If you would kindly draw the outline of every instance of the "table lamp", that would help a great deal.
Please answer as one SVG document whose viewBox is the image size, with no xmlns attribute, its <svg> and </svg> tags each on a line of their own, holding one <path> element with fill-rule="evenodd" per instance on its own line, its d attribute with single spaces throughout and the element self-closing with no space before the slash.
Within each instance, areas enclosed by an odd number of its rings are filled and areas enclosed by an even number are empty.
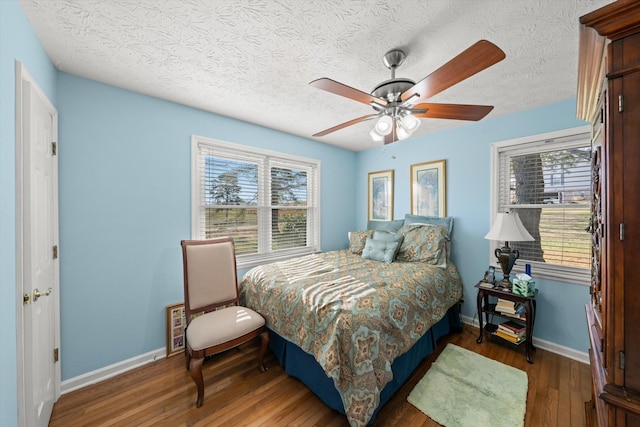
<svg viewBox="0 0 640 427">
<path fill-rule="evenodd" d="M 494 222 L 489 232 L 485 235 L 485 239 L 506 242 L 502 248 L 496 248 L 495 253 L 503 272 L 503 277 L 502 281 L 496 284 L 503 288 L 511 289 L 512 285 L 509 280 L 509 276 L 512 268 L 519 256 L 519 250 L 512 250 L 509 246 L 509 241 L 533 241 L 534 239 L 525 228 L 520 219 L 517 213 L 498 213 Z"/>
</svg>

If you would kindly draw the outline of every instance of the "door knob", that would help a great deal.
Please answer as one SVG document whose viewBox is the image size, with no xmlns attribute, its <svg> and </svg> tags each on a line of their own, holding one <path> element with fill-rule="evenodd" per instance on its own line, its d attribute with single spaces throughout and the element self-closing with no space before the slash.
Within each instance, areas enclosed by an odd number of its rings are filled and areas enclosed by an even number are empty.
<svg viewBox="0 0 640 427">
<path fill-rule="evenodd" d="M 33 300 L 34 302 L 38 300 L 41 296 L 49 296 L 53 291 L 53 290 L 50 286 L 47 291 L 43 293 L 41 293 L 36 287 L 33 292 Z"/>
</svg>

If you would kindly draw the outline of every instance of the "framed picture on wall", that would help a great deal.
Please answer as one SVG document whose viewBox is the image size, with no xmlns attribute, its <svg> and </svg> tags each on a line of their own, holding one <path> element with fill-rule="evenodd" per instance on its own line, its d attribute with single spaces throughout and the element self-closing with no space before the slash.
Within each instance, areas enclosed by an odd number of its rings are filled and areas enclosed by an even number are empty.
<svg viewBox="0 0 640 427">
<path fill-rule="evenodd" d="M 393 220 L 393 188 L 394 170 L 385 170 L 387 171 L 372 172 L 368 174 L 368 219 L 372 221 L 378 220 L 381 221 Z"/>
<path fill-rule="evenodd" d="M 177 303 L 166 307 L 166 335 L 167 339 L 166 346 L 166 353 L 167 357 L 183 352 L 185 348 L 185 335 L 186 321 L 184 303 Z"/>
<path fill-rule="evenodd" d="M 440 160 L 429 162 L 411 165 L 411 215 L 446 217 L 446 169 L 445 160 Z"/>
</svg>

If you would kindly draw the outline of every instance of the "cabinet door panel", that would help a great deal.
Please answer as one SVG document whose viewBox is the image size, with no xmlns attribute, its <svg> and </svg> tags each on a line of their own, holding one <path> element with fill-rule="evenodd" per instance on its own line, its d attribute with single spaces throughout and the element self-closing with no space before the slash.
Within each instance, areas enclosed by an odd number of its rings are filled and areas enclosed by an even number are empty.
<svg viewBox="0 0 640 427">
<path fill-rule="evenodd" d="M 624 239 L 622 243 L 624 254 L 624 312 L 625 316 L 624 325 L 624 349 L 626 364 L 624 372 L 625 382 L 625 387 L 636 390 L 640 389 L 640 335 L 638 327 L 640 323 L 640 283 L 638 279 L 640 271 L 638 259 L 640 255 L 640 106 L 640 72 L 635 72 L 622 77 L 622 89 L 624 98 L 623 115 L 623 165 L 624 177 L 623 184 L 624 188 L 622 196 L 624 203 L 623 207 Z"/>
<path fill-rule="evenodd" d="M 624 285 L 626 270 L 624 266 L 624 243 L 620 238 L 620 226 L 624 220 L 624 206 L 626 202 L 623 196 L 625 186 L 624 169 L 624 116 L 619 112 L 618 100 L 622 93 L 623 78 L 610 79 L 608 93 L 610 98 L 609 109 L 607 153 L 608 164 L 606 181 L 607 205 L 606 236 L 607 277 L 604 289 L 605 294 L 605 352 L 604 357 L 608 375 L 608 382 L 618 385 L 624 385 L 624 372 L 621 368 L 619 355 L 624 347 Z M 612 43 L 611 47 L 614 52 L 616 43 Z"/>
</svg>

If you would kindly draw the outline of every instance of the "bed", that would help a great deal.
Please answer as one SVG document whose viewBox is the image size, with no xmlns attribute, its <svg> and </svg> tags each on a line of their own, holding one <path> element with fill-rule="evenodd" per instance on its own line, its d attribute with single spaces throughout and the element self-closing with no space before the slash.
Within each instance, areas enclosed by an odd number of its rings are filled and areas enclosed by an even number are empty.
<svg viewBox="0 0 640 427">
<path fill-rule="evenodd" d="M 434 350 L 437 339 L 460 325 L 456 309 L 462 294 L 462 285 L 456 266 L 448 260 L 448 232 L 441 226 L 415 224 L 404 226 L 393 235 L 403 237 L 395 244 L 379 244 L 383 232 L 368 230 L 351 232 L 349 249 L 316 254 L 256 267 L 247 272 L 239 286 L 241 302 L 264 316 L 271 335 L 271 348 L 287 373 L 300 379 L 329 406 L 345 414 L 351 426 L 364 426 L 373 420 L 378 410 L 402 384 L 424 357 Z M 370 246 L 376 246 L 377 251 L 371 255 Z"/>
</svg>

